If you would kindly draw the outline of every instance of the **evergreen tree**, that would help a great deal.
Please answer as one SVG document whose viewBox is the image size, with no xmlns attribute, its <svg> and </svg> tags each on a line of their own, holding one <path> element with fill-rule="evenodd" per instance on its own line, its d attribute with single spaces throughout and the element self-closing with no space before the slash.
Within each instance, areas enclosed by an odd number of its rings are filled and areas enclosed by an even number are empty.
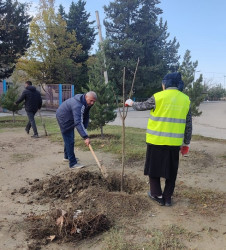
<svg viewBox="0 0 226 250">
<path fill-rule="evenodd" d="M 116 117 L 117 115 L 115 111 L 116 107 L 116 106 L 114 102 L 114 96 L 112 92 L 112 90 L 109 84 L 105 84 L 104 75 L 103 77 L 104 71 L 104 69 L 103 64 L 104 66 L 103 57 L 102 55 L 99 51 L 96 55 L 96 57 L 91 59 L 90 61 L 92 61 L 89 66 L 89 79 L 88 90 L 96 92 L 98 98 L 90 113 L 90 120 L 89 129 L 93 130 L 99 128 L 101 132 L 101 136 L 103 137 L 103 128 L 108 122 L 113 121 Z"/>
<path fill-rule="evenodd" d="M 10 86 L 6 93 L 2 94 L 0 97 L 0 105 L 1 107 L 6 109 L 12 112 L 13 114 L 13 122 L 15 122 L 15 112 L 16 112 L 22 109 L 23 105 L 23 103 L 18 104 L 15 104 L 16 101 L 19 97 L 19 86 L 15 85 L 11 85 L 13 86 Z"/>
<path fill-rule="evenodd" d="M 60 4 L 58 9 L 58 13 L 62 18 L 62 19 L 66 21 L 67 17 L 67 13 L 66 15 L 65 10 L 62 4 Z"/>
<path fill-rule="evenodd" d="M 198 108 L 200 104 L 205 98 L 204 91 L 204 87 L 202 84 L 203 79 L 202 75 L 199 76 L 197 80 L 195 80 L 195 75 L 196 69 L 198 65 L 198 61 L 192 62 L 191 59 L 190 51 L 188 49 L 185 53 L 182 64 L 180 66 L 179 71 L 181 72 L 183 81 L 184 81 L 185 86 L 184 87 L 184 92 L 189 96 L 191 103 L 191 111 L 193 116 L 200 116 L 202 112 L 199 111 Z"/>
<path fill-rule="evenodd" d="M 68 31 L 75 31 L 77 41 L 82 47 L 82 53 L 74 59 L 76 63 L 81 63 L 82 65 L 76 79 L 76 83 L 83 86 L 88 82 L 88 69 L 86 63 L 87 60 L 89 56 L 89 52 L 91 48 L 95 41 L 95 35 L 96 37 L 95 28 L 91 26 L 93 25 L 95 21 L 89 21 L 90 14 L 86 12 L 85 8 L 86 2 L 82 0 L 77 0 L 79 1 L 75 4 L 74 2 L 71 3 L 67 17 L 67 25 Z"/>
<path fill-rule="evenodd" d="M 28 33 L 29 23 L 31 21 L 31 17 L 27 13 L 27 4 L 20 3 L 16 0 L 5 0 L 7 1 L 0 0 L 0 17 L 1 15 L 0 24 L 0 79 L 3 79 L 9 77 L 13 71 L 18 58 L 25 54 L 26 51 L 29 47 L 31 43 Z"/>
<path fill-rule="evenodd" d="M 217 101 L 221 99 L 222 98 L 226 97 L 226 90 L 223 88 L 222 88 L 221 84 L 214 86 L 208 89 L 208 93 L 207 94 L 208 100 L 215 101 Z"/>
<path fill-rule="evenodd" d="M 88 59 L 88 55 L 91 48 L 95 41 L 95 35 L 96 37 L 95 29 L 94 27 L 90 27 L 94 24 L 95 21 L 89 21 L 90 13 L 87 13 L 85 9 L 86 2 L 81 0 L 78 0 L 78 1 L 76 5 L 73 1 L 70 6 L 67 21 L 67 27 L 69 31 L 75 31 L 77 42 L 82 45 L 82 47 L 83 53 L 76 58 L 76 62 L 84 62 Z"/>
<path fill-rule="evenodd" d="M 36 17 L 34 17 L 30 27 L 30 36 L 33 41 L 32 46 L 29 48 L 26 59 L 21 59 L 17 68 L 26 71 L 32 78 L 37 80 L 41 83 L 54 84 L 75 84 L 80 65 L 74 62 L 76 58 L 81 52 L 81 45 L 78 44 L 74 31 L 71 32 L 67 31 L 66 23 L 60 15 L 56 15 L 53 5 L 52 0 L 42 0 L 40 6 L 39 12 Z M 76 86 L 76 90 L 81 88 L 81 86 Z"/>
<path fill-rule="evenodd" d="M 167 31 L 167 23 L 163 23 L 162 19 L 157 19 L 162 12 L 162 10 L 156 6 L 160 2 L 157 0 L 129 0 L 125 1 L 121 0 L 117 0 L 104 7 L 106 15 L 104 22 L 106 29 L 107 40 L 105 46 L 106 59 L 107 59 L 109 77 L 117 86 L 121 91 L 121 71 L 125 66 L 127 83 L 131 82 L 133 75 L 133 69 L 135 68 L 138 56 L 140 60 L 139 68 L 137 73 L 135 89 L 135 95 L 139 97 L 149 97 L 160 87 L 159 83 L 164 75 L 170 70 L 174 69 L 178 63 L 179 57 L 177 56 L 179 45 L 174 37 L 173 41 L 168 40 L 169 34 Z"/>
</svg>

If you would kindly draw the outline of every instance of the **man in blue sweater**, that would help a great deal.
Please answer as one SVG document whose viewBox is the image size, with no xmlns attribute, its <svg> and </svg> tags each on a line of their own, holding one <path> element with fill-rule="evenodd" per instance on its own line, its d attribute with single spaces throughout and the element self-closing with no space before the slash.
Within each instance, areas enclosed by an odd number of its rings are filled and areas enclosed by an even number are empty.
<svg viewBox="0 0 226 250">
<path fill-rule="evenodd" d="M 75 127 L 82 138 L 83 138 L 86 145 L 89 146 L 90 142 L 86 129 L 87 129 L 89 121 L 89 113 L 90 109 L 94 104 L 97 98 L 96 92 L 91 91 L 85 94 L 78 94 L 73 97 L 66 100 L 60 105 L 56 112 L 56 116 L 62 135 L 64 142 L 64 161 L 69 161 L 69 167 L 72 169 L 81 168 L 85 166 L 78 163 L 74 153 L 74 129 Z"/>
</svg>

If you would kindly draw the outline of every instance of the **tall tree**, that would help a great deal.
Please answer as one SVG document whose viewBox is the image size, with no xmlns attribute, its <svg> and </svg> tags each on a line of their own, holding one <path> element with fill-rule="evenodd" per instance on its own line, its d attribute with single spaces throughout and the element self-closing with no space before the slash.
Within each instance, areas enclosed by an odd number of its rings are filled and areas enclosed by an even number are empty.
<svg viewBox="0 0 226 250">
<path fill-rule="evenodd" d="M 103 136 L 103 128 L 108 122 L 113 121 L 116 117 L 117 115 L 115 111 L 116 106 L 115 104 L 114 95 L 112 94 L 112 90 L 110 86 L 110 83 L 106 84 L 105 85 L 104 74 L 104 67 L 103 56 L 101 52 L 98 52 L 95 57 L 91 58 L 89 61 L 89 78 L 88 89 L 91 91 L 95 91 L 98 97 L 96 102 L 92 109 L 92 111 L 90 115 L 90 120 L 89 129 L 100 129 L 102 138 Z"/>
<path fill-rule="evenodd" d="M 28 33 L 29 23 L 31 21 L 31 17 L 27 13 L 28 5 L 20 3 L 16 0 L 15 1 L 11 0 L 5 0 L 7 1 L 0 0 L 0 17 L 1 15 L 0 24 L 0 79 L 3 79 L 9 77 L 13 71 L 18 58 L 25 54 L 26 51 L 29 47 L 31 43 Z"/>
<path fill-rule="evenodd" d="M 52 0 L 42 0 L 39 11 L 36 17 L 34 17 L 30 27 L 30 36 L 33 42 L 27 54 L 27 58 L 20 61 L 18 68 L 25 71 L 33 78 L 39 81 L 40 83 L 55 84 L 61 83 L 66 84 L 75 84 L 78 72 L 79 64 L 75 63 L 75 59 L 81 52 L 81 45 L 78 44 L 74 31 L 71 32 L 67 31 L 66 23 L 60 15 L 56 15 L 53 7 Z M 81 86 L 77 86 L 77 88 L 81 88 Z"/>
<path fill-rule="evenodd" d="M 200 103 L 205 99 L 204 88 L 202 84 L 203 79 L 202 74 L 195 80 L 195 75 L 198 64 L 198 61 L 192 62 L 191 59 L 191 55 L 189 50 L 188 49 L 185 53 L 182 64 L 180 66 L 179 71 L 181 72 L 184 83 L 185 84 L 184 91 L 189 97 L 191 101 L 191 111 L 193 116 L 200 116 L 202 112 L 200 112 L 198 108 L 199 108 Z"/>
<path fill-rule="evenodd" d="M 61 15 L 62 19 L 66 20 L 67 19 L 67 15 L 64 8 L 62 4 L 60 4 L 58 10 L 58 14 Z"/>
<path fill-rule="evenodd" d="M 112 1 L 109 5 L 104 7 L 106 15 L 104 22 L 107 38 L 105 48 L 107 63 L 109 66 L 109 79 L 115 82 L 119 89 L 121 89 L 121 75 L 117 73 L 124 67 L 126 68 L 127 82 L 131 82 L 133 75 L 133 70 L 135 67 L 138 56 L 140 59 L 139 69 L 137 75 L 137 83 L 135 89 L 135 95 L 139 97 L 150 96 L 160 86 L 159 82 L 163 75 L 165 74 L 177 64 L 179 57 L 177 56 L 179 45 L 174 37 L 173 41 L 169 40 L 169 34 L 167 31 L 167 23 L 163 23 L 162 19 L 159 20 L 159 16 L 162 12 L 162 10 L 156 6 L 160 2 L 157 0 L 129 0 L 125 1 L 122 0 Z"/>
<path fill-rule="evenodd" d="M 76 3 L 72 2 L 70 6 L 68 15 L 67 16 L 67 27 L 68 31 L 75 31 L 77 41 L 82 47 L 82 52 L 79 56 L 75 58 L 75 62 L 80 64 L 81 62 L 82 66 L 78 75 L 75 81 L 84 86 L 88 81 L 88 69 L 86 64 L 87 58 L 88 60 L 90 50 L 95 41 L 95 35 L 96 37 L 95 28 L 91 26 L 93 25 L 95 21 L 89 21 L 90 15 L 90 13 L 87 13 L 85 9 L 86 2 L 82 0 L 78 0 L 78 2 Z"/>
</svg>

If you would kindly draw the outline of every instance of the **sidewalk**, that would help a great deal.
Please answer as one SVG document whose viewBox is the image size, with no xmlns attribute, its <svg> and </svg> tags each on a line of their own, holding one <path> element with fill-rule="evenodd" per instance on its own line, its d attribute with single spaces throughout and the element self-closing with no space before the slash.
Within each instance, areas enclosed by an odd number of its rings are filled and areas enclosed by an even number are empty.
<svg viewBox="0 0 226 250">
<path fill-rule="evenodd" d="M 49 117 L 56 117 L 56 112 L 54 111 L 42 110 L 40 111 L 42 116 Z M 0 117 L 7 116 L 11 116 L 12 114 L 11 112 L 7 113 L 0 112 Z M 26 111 L 23 109 L 19 111 L 18 114 L 15 115 L 18 115 L 26 116 Z M 37 111 L 36 116 L 37 116 L 39 115 Z"/>
</svg>

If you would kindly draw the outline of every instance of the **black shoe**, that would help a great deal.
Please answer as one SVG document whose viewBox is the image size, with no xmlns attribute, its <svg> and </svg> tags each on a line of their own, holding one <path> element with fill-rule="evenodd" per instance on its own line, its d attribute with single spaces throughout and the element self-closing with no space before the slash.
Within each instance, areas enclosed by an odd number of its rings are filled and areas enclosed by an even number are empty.
<svg viewBox="0 0 226 250">
<path fill-rule="evenodd" d="M 163 198 L 159 198 L 156 196 L 152 196 L 150 192 L 148 192 L 148 196 L 153 200 L 157 202 L 160 206 L 164 206 L 165 204 L 164 199 Z"/>
<path fill-rule="evenodd" d="M 171 198 L 170 200 L 166 200 L 165 202 L 165 206 L 169 206 L 167 207 L 172 206 L 172 203 Z"/>
<path fill-rule="evenodd" d="M 29 134 L 29 130 L 25 129 L 26 133 Z"/>
<path fill-rule="evenodd" d="M 38 138 L 40 137 L 36 134 L 37 135 L 33 135 L 30 137 L 34 138 Z"/>
</svg>

